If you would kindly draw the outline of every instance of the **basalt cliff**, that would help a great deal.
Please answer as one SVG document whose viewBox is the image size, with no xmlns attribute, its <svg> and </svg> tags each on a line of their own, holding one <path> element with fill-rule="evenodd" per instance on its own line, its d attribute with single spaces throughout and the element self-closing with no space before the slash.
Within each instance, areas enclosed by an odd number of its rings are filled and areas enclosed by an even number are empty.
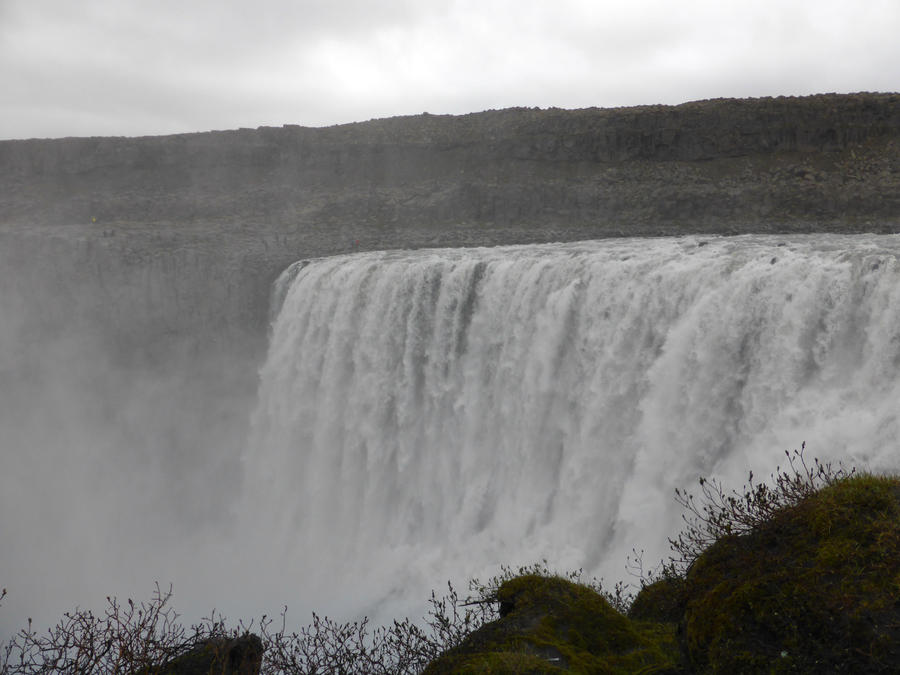
<svg viewBox="0 0 900 675">
<path fill-rule="evenodd" d="M 857 94 L 694 102 L 676 106 L 572 110 L 509 109 L 458 116 L 419 115 L 323 128 L 291 126 L 141 138 L 78 138 L 0 141 L 0 227 L 4 234 L 40 231 L 85 247 L 116 251 L 131 265 L 178 250 L 229 260 L 248 272 L 238 322 L 258 323 L 266 313 L 244 303 L 264 297 L 270 280 L 288 263 L 300 257 L 371 248 L 472 245 L 660 234 L 834 231 L 894 231 L 900 227 L 900 94 Z"/>
<path fill-rule="evenodd" d="M 185 320 L 227 324 L 254 331 L 265 321 L 268 284 L 289 262 L 302 257 L 374 248 L 477 245 L 661 234 L 838 231 L 892 232 L 900 228 L 900 94 L 858 94 L 703 101 L 674 106 L 571 110 L 510 109 L 459 116 L 418 115 L 322 128 L 291 126 L 141 138 L 77 138 L 0 141 L 0 226 L 6 254 L 28 258 L 35 237 L 51 236 L 75 264 L 64 276 L 80 278 L 100 264 L 99 275 L 117 276 L 116 268 L 161 265 L 204 267 L 208 258 L 214 267 L 235 271 L 214 318 L 188 310 Z M 204 285 L 191 272 L 173 293 L 184 295 Z M 192 298 L 183 297 L 182 307 L 197 307 Z"/>
<path fill-rule="evenodd" d="M 143 138 L 77 138 L 0 142 L 0 223 L 9 224 L 96 225 L 95 229 L 144 224 L 190 230 L 206 223 L 225 231 L 234 228 L 273 230 L 285 235 L 316 232 L 328 238 L 342 232 L 361 244 L 386 235 L 393 244 L 479 243 L 487 232 L 510 229 L 560 230 L 583 236 L 633 235 L 691 231 L 736 232 L 770 229 L 860 227 L 875 221 L 897 222 L 900 200 L 897 185 L 900 127 L 900 95 L 860 94 L 792 98 L 704 101 L 675 106 L 572 110 L 509 109 L 458 116 L 419 115 L 322 128 L 290 126 Z"/>
</svg>

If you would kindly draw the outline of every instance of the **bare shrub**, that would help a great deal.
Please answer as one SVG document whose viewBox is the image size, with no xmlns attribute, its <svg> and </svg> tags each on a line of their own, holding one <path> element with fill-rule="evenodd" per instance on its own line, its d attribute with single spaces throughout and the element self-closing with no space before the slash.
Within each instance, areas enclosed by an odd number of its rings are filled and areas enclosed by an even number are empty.
<svg viewBox="0 0 900 675">
<path fill-rule="evenodd" d="M 672 554 L 658 576 L 681 577 L 698 557 L 711 545 L 722 538 L 750 533 L 772 519 L 775 514 L 799 503 L 823 488 L 855 474 L 855 469 L 845 470 L 841 464 L 836 465 L 815 458 L 810 466 L 804 457 L 805 442 L 799 450 L 785 451 L 788 467 L 783 469 L 779 466 L 770 476 L 769 483 L 755 483 L 752 471 L 747 483 L 740 492 L 735 490 L 727 491 L 719 481 L 700 478 L 701 496 L 697 499 L 685 490 L 675 489 L 675 499 L 687 512 L 682 517 L 687 527 L 673 539 L 669 539 Z"/>
<path fill-rule="evenodd" d="M 448 582 L 448 592 L 441 597 L 432 591 L 427 614 L 420 623 L 409 619 L 397 620 L 389 625 L 370 628 L 368 620 L 340 623 L 314 614 L 312 623 L 292 633 L 286 630 L 286 608 L 282 611 L 277 630 L 272 630 L 276 622 L 264 616 L 260 624 L 260 631 L 267 651 L 262 671 L 265 675 L 286 674 L 334 674 L 411 675 L 419 673 L 442 652 L 458 645 L 472 632 L 485 623 L 497 618 L 496 607 L 487 600 L 470 596 L 461 598 L 452 584 Z"/>
<path fill-rule="evenodd" d="M 186 628 L 170 605 L 173 588 L 164 591 L 157 585 L 151 601 L 139 603 L 108 598 L 103 614 L 77 608 L 45 632 L 37 632 L 30 621 L 0 650 L 0 675 L 38 675 L 62 673 L 74 675 L 159 675 L 169 672 L 173 661 L 205 646 L 227 645 L 253 628 L 253 624 L 228 627 L 225 619 L 214 611 L 200 623 Z M 444 596 L 432 593 L 427 614 L 420 623 L 408 619 L 373 628 L 367 619 L 342 623 L 314 614 L 310 624 L 290 633 L 287 629 L 287 607 L 282 611 L 279 622 L 264 616 L 257 626 L 265 653 L 260 673 L 297 675 L 336 674 L 416 674 L 443 651 L 459 644 L 468 634 L 497 615 L 489 603 L 462 598 L 450 583 Z M 7 594 L 3 589 L 0 600 Z"/>
<path fill-rule="evenodd" d="M 153 675 L 167 662 L 210 640 L 236 636 L 236 631 L 227 630 L 223 621 L 213 613 L 199 624 L 186 627 L 178 620 L 178 615 L 171 607 L 172 588 L 163 591 L 157 583 L 152 599 L 138 604 L 130 599 L 123 603 L 108 596 L 106 607 L 101 615 L 80 608 L 68 613 L 53 627 L 42 633 L 35 631 L 31 621 L 7 643 L 0 658 L 0 675 L 32 675 L 56 673 L 93 674 L 143 673 Z"/>
<path fill-rule="evenodd" d="M 295 631 L 289 631 L 286 606 L 277 619 L 263 616 L 256 627 L 265 652 L 260 672 L 266 675 L 352 675 L 416 675 L 443 652 L 461 644 L 466 637 L 486 623 L 499 618 L 497 590 L 504 581 L 527 574 L 562 577 L 574 581 L 580 580 L 581 571 L 555 575 L 544 562 L 517 568 L 502 567 L 500 573 L 484 582 L 473 578 L 464 597 L 449 583 L 443 596 L 432 591 L 426 614 L 420 621 L 401 619 L 387 625 L 372 627 L 367 619 L 342 623 L 314 613 L 311 623 Z M 105 611 L 99 615 L 80 609 L 65 614 L 63 619 L 45 633 L 37 633 L 30 624 L 14 636 L 0 654 L 0 675 L 40 675 L 59 672 L 83 675 L 164 675 L 173 661 L 204 645 L 224 644 L 253 630 L 253 623 L 230 628 L 216 611 L 196 625 L 185 628 L 170 605 L 173 589 L 162 591 L 157 584 L 152 600 L 138 604 L 130 600 L 124 603 L 108 597 Z M 593 580 L 590 585 L 599 591 L 601 582 Z"/>
</svg>

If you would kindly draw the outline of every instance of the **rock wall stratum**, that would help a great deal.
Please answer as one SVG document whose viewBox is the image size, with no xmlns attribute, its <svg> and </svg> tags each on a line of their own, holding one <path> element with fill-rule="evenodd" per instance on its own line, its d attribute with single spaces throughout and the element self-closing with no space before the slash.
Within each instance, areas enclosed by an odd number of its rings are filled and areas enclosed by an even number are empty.
<svg viewBox="0 0 900 675">
<path fill-rule="evenodd" d="M 290 126 L 140 138 L 78 138 L 0 141 L 0 233 L 71 242 L 78 277 L 94 266 L 157 267 L 184 268 L 208 257 L 217 274 L 236 286 L 214 310 L 218 321 L 255 330 L 264 322 L 267 287 L 278 272 L 295 259 L 357 249 L 498 244 L 664 234 L 823 231 L 893 231 L 900 228 L 900 94 L 859 94 L 694 102 L 676 106 L 572 110 L 509 109 L 458 116 L 419 115 L 322 128 Z M 205 311 L 197 312 L 197 298 L 186 298 L 184 321 L 209 323 Z M 180 295 L 191 294 L 199 281 L 191 272 Z"/>
</svg>

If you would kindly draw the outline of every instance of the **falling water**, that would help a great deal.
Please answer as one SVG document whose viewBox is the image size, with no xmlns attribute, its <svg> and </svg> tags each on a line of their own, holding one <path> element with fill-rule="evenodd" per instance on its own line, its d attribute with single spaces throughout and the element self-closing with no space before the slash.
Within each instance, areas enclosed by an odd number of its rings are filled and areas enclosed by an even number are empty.
<svg viewBox="0 0 900 675">
<path fill-rule="evenodd" d="M 673 488 L 694 485 L 698 475 L 718 475 L 738 487 L 749 470 L 766 474 L 804 440 L 813 454 L 876 470 L 900 468 L 900 238 L 894 236 L 818 237 L 635 239 L 534 246 L 366 253 L 298 262 L 283 274 L 247 457 L 246 511 L 266 520 L 268 573 L 289 574 L 303 603 L 346 611 L 401 611 L 449 578 L 460 579 L 502 563 L 517 565 L 547 559 L 554 566 L 620 579 L 631 547 L 646 549 L 645 561 L 662 557 L 681 516 L 672 499 Z"/>
</svg>

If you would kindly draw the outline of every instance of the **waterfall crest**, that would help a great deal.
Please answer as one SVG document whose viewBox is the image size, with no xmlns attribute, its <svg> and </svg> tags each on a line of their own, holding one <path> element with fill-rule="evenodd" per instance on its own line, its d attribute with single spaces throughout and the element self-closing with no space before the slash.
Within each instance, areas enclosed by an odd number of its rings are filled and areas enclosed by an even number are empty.
<svg viewBox="0 0 900 675">
<path fill-rule="evenodd" d="M 552 245 L 369 253 L 299 262 L 283 274 L 247 457 L 246 509 L 267 515 L 272 557 L 303 572 L 298 591 L 314 606 L 345 594 L 341 609 L 368 611 L 380 601 L 423 602 L 431 588 L 502 564 L 521 565 L 545 558 L 553 565 L 619 579 L 631 547 L 646 549 L 645 562 L 660 558 L 681 520 L 671 496 L 675 487 L 692 487 L 699 475 L 716 475 L 738 488 L 749 470 L 765 475 L 804 440 L 817 457 L 841 458 L 873 470 L 900 468 L 900 263 L 900 238 L 893 236 L 819 236 L 615 240 Z"/>
</svg>

